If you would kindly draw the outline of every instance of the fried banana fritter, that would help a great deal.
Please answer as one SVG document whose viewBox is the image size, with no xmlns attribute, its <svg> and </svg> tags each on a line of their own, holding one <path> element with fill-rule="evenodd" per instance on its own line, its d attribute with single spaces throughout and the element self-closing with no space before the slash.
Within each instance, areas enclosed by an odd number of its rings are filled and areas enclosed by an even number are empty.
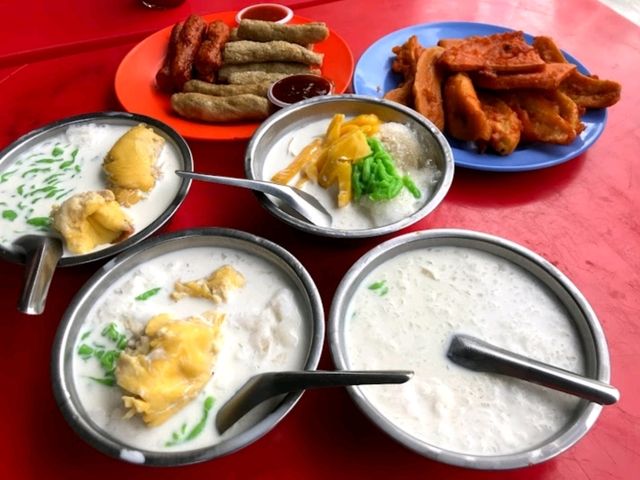
<svg viewBox="0 0 640 480">
<path fill-rule="evenodd" d="M 522 125 L 516 113 L 505 102 L 494 96 L 485 92 L 480 92 L 478 95 L 482 109 L 485 114 L 491 129 L 489 140 L 485 142 L 480 139 L 479 143 L 480 148 L 482 151 L 487 144 L 500 155 L 508 155 L 514 151 L 520 141 Z"/>
<path fill-rule="evenodd" d="M 459 73 L 449 77 L 445 82 L 444 93 L 445 120 L 448 132 L 455 138 L 460 140 L 471 141 L 482 140 L 489 141 L 491 133 L 491 127 L 482 108 L 474 87 L 468 75 L 464 73 Z"/>
<path fill-rule="evenodd" d="M 527 88 L 554 90 L 558 88 L 563 80 L 567 78 L 576 69 L 575 65 L 567 63 L 549 63 L 544 65 L 543 69 L 537 72 L 506 74 L 496 74 L 492 72 L 481 71 L 476 73 L 473 78 L 474 84 L 481 88 L 485 88 L 495 90 L 505 90 Z"/>
<path fill-rule="evenodd" d="M 442 55 L 444 49 L 438 46 L 423 49 L 418 60 L 416 68 L 416 72 L 413 84 L 413 93 L 415 109 L 421 114 L 433 122 L 436 127 L 444 132 L 445 124 L 445 120 L 442 93 L 442 75 L 437 63 L 438 58 Z"/>
</svg>

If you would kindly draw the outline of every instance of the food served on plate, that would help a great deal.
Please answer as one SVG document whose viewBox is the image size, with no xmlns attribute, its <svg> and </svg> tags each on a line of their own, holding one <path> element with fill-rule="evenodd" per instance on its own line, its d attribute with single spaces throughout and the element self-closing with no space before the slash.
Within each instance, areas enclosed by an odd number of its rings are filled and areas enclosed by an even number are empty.
<svg viewBox="0 0 640 480">
<path fill-rule="evenodd" d="M 413 35 L 404 44 L 392 48 L 395 55 L 391 70 L 402 75 L 403 80 L 398 87 L 385 93 L 386 98 L 414 108 L 455 139 L 471 142 L 482 152 L 489 148 L 501 155 L 510 155 L 521 142 L 542 142 L 563 145 L 571 144 L 584 128 L 579 116 L 588 108 L 605 108 L 619 101 L 621 88 L 619 83 L 579 73 L 575 65 L 569 64 L 550 37 L 535 37 L 532 45 L 526 43 L 523 33 L 518 31 L 455 39 L 441 39 L 436 46 L 424 48 Z"/>
<path fill-rule="evenodd" d="M 318 73 L 323 63 L 323 54 L 312 51 L 313 44 L 327 39 L 329 32 L 325 24 L 319 22 L 297 25 L 288 25 L 260 20 L 241 20 L 238 28 L 232 31 L 223 21 L 215 20 L 208 25 L 199 15 L 191 15 L 187 20 L 174 26 L 172 30 L 165 60 L 156 77 L 156 85 L 162 90 L 171 93 L 171 105 L 174 112 L 183 117 L 208 122 L 227 122 L 265 119 L 270 113 L 264 84 L 269 84 L 287 74 L 308 72 Z M 190 83 L 193 79 L 208 83 L 216 87 L 230 87 L 238 83 L 250 87 L 246 91 L 232 88 L 206 88 L 202 85 Z"/>
<path fill-rule="evenodd" d="M 574 321 L 557 295 L 531 273 L 505 257 L 466 246 L 442 245 L 400 250 L 372 268 L 357 283 L 344 309 L 344 354 L 351 369 L 409 368 L 415 371 L 413 379 L 397 389 L 384 386 L 359 387 L 370 405 L 404 433 L 434 448 L 466 455 L 495 456 L 532 450 L 554 440 L 556 435 L 574 422 L 581 400 L 563 393 L 508 377 L 469 370 L 447 359 L 446 352 L 452 334 L 462 333 L 481 338 L 507 349 L 582 374 L 587 367 L 582 338 Z"/>
<path fill-rule="evenodd" d="M 0 174 L 0 244 L 12 251 L 12 242 L 22 235 L 33 233 L 49 233 L 55 230 L 64 237 L 66 244 L 65 255 L 88 253 L 123 239 L 149 225 L 166 209 L 178 190 L 180 181 L 174 172 L 180 168 L 179 155 L 175 146 L 166 144 L 163 138 L 145 125 L 122 125 L 88 122 L 69 126 L 64 131 L 42 141 L 20 153 Z"/>
<path fill-rule="evenodd" d="M 302 369 L 306 361 L 308 342 L 297 286 L 269 261 L 245 251 L 220 247 L 195 247 L 164 254 L 147 261 L 128 272 L 111 285 L 86 315 L 73 348 L 73 377 L 80 402 L 92 421 L 114 438 L 133 448 L 162 452 L 203 448 L 217 443 L 222 440 L 212 423 L 216 412 L 235 391 L 254 374 L 269 371 Z M 232 436 L 252 426 L 272 408 L 273 403 L 268 402 L 252 412 L 222 437 Z"/>
<path fill-rule="evenodd" d="M 383 122 L 374 114 L 362 114 L 349 119 L 342 114 L 337 114 L 330 119 L 316 121 L 279 138 L 266 157 L 263 176 L 283 185 L 290 183 L 316 196 L 333 217 L 332 228 L 350 230 L 364 229 L 393 223 L 417 211 L 428 198 L 441 173 L 421 144 L 415 132 L 405 125 L 397 122 Z"/>
</svg>

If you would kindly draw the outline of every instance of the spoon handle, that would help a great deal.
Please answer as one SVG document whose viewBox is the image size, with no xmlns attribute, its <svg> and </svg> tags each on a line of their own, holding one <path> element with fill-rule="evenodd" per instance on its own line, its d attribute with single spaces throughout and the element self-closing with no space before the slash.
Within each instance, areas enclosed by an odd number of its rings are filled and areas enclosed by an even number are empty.
<svg viewBox="0 0 640 480">
<path fill-rule="evenodd" d="M 62 246 L 60 240 L 56 238 L 47 237 L 43 237 L 37 241 L 31 242 L 35 244 L 34 248 L 27 253 L 26 266 L 22 291 L 18 303 L 18 310 L 23 313 L 31 315 L 39 315 L 44 311 L 48 290 L 56 267 L 59 260 L 62 255 Z"/>
<path fill-rule="evenodd" d="M 270 398 L 278 395 L 312 388 L 331 387 L 370 384 L 395 384 L 407 382 L 413 375 L 413 371 L 287 371 L 283 372 L 271 372 L 257 375 L 249 379 L 218 411 L 215 422 L 217 430 L 221 434 L 257 405 Z"/>
<path fill-rule="evenodd" d="M 180 170 L 176 170 L 175 173 L 179 176 L 207 182 L 227 185 L 247 188 L 269 194 L 280 196 L 285 196 L 290 197 L 290 193 L 276 184 L 275 186 L 272 182 L 265 182 L 258 180 L 252 180 L 237 178 L 204 174 Z"/>
<path fill-rule="evenodd" d="M 604 405 L 614 404 L 619 400 L 620 394 L 616 388 L 603 382 L 582 376 L 566 370 L 499 348 L 484 341 L 467 335 L 455 335 L 452 340 L 447 355 L 454 362 L 472 370 L 496 373 L 521 379 L 583 398 Z"/>
</svg>

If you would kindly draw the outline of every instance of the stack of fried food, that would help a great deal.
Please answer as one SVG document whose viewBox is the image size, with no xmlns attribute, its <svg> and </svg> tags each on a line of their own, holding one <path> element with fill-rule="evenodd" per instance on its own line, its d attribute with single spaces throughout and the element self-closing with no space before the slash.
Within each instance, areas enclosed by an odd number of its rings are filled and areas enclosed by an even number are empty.
<svg viewBox="0 0 640 480">
<path fill-rule="evenodd" d="M 514 151 L 520 142 L 542 142 L 565 145 L 572 143 L 585 127 L 580 118 L 587 108 L 604 108 L 612 105 L 620 99 L 621 85 L 616 82 L 582 74 L 567 60 L 551 38 L 542 36 L 534 38 L 533 45 L 527 44 L 521 31 L 482 36 L 474 36 L 463 39 L 442 39 L 437 46 L 424 48 L 413 35 L 403 45 L 392 48 L 396 56 L 392 65 L 392 70 L 403 75 L 403 80 L 398 87 L 386 93 L 384 97 L 411 107 L 429 119 L 441 130 L 457 140 L 474 142 L 481 153 L 489 147 L 500 155 L 507 155 Z"/>
<path fill-rule="evenodd" d="M 323 54 L 312 51 L 313 44 L 326 39 L 330 33 L 324 23 L 314 22 L 297 25 L 286 25 L 257 20 L 243 20 L 236 29 L 231 29 L 223 21 L 215 20 L 208 24 L 199 15 L 192 15 L 184 21 L 175 25 L 172 30 L 164 64 L 156 75 L 156 84 L 161 90 L 172 93 L 171 102 L 173 110 L 181 116 L 202 121 L 221 122 L 264 119 L 270 114 L 269 103 L 266 97 L 270 84 L 286 76 L 299 73 L 319 73 L 323 60 Z"/>
</svg>

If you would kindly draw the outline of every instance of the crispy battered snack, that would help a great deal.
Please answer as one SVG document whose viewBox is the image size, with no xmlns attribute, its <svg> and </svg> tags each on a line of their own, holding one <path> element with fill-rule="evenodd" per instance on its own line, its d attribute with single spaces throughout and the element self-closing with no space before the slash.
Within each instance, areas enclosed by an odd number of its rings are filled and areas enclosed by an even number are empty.
<svg viewBox="0 0 640 480">
<path fill-rule="evenodd" d="M 324 22 L 312 22 L 298 25 L 280 24 L 272 22 L 257 20 L 247 20 L 240 21 L 236 36 L 240 39 L 262 42 L 266 42 L 278 40 L 294 43 L 305 46 L 325 40 L 329 35 L 329 31 Z"/>
<path fill-rule="evenodd" d="M 408 106 L 413 107 L 414 101 L 413 92 L 413 84 L 416 73 L 418 60 L 424 48 L 419 43 L 416 36 L 412 35 L 403 45 L 393 47 L 392 51 L 397 55 L 392 64 L 392 70 L 403 75 L 404 79 L 402 83 L 397 88 L 385 93 L 384 98 Z"/>
<path fill-rule="evenodd" d="M 491 135 L 491 127 L 481 105 L 471 80 L 466 73 L 458 73 L 446 79 L 444 90 L 444 103 L 447 129 L 452 136 L 460 140 L 471 141 L 481 140 L 488 141 Z"/>
<path fill-rule="evenodd" d="M 159 89 L 168 92 L 172 92 L 174 89 L 173 80 L 171 74 L 171 65 L 174 59 L 180 31 L 183 25 L 183 22 L 179 22 L 174 25 L 172 29 L 165 59 L 162 66 L 156 75 L 156 83 Z"/>
<path fill-rule="evenodd" d="M 250 94 L 246 94 L 223 97 L 219 97 L 198 93 L 176 93 L 171 96 L 171 107 L 180 115 L 187 118 L 209 122 L 225 122 L 249 120 L 260 120 L 266 118 L 269 113 L 269 103 L 266 98 Z"/>
<path fill-rule="evenodd" d="M 576 70 L 576 66 L 568 63 L 548 63 L 543 66 L 543 69 L 537 72 L 506 74 L 497 74 L 494 72 L 481 71 L 474 74 L 473 81 L 477 87 L 495 90 L 508 90 L 522 88 L 529 88 L 551 90 L 559 89 L 560 83 L 564 80 Z"/>
<path fill-rule="evenodd" d="M 257 83 L 251 83 L 243 85 L 221 84 L 213 84 L 199 80 L 191 80 L 185 83 L 183 91 L 201 93 L 214 96 L 229 96 L 245 94 L 252 94 L 266 97 L 270 84 L 269 82 Z"/>
<path fill-rule="evenodd" d="M 222 21 L 217 20 L 212 22 L 207 26 L 204 38 L 195 56 L 194 65 L 198 78 L 208 82 L 214 82 L 216 72 L 220 67 L 222 63 L 222 49 L 228 40 L 230 33 L 229 27 Z"/>
<path fill-rule="evenodd" d="M 497 72 L 529 72 L 541 70 L 545 63 L 533 47 L 527 44 L 522 31 L 515 31 L 483 36 L 472 36 L 448 47 L 440 58 L 440 62 L 449 70 L 453 72 L 469 71 L 490 70 Z"/>
<path fill-rule="evenodd" d="M 300 45 L 282 41 L 256 42 L 245 40 L 228 42 L 224 48 L 223 59 L 225 64 L 239 64 L 261 62 L 293 62 L 302 63 L 308 65 L 322 65 L 323 58 L 323 54 L 314 52 Z"/>
<path fill-rule="evenodd" d="M 270 73 L 259 71 L 249 71 L 245 72 L 236 72 L 229 74 L 227 80 L 230 85 L 250 85 L 258 83 L 268 83 L 269 85 L 277 81 L 290 75 L 289 73 Z"/>
<path fill-rule="evenodd" d="M 495 96 L 485 92 L 479 92 L 478 96 L 481 106 L 491 130 L 489 139 L 485 143 L 482 139 L 478 142 L 481 150 L 487 145 L 501 155 L 508 155 L 514 151 L 520 141 L 522 125 L 516 113 L 503 101 Z"/>
<path fill-rule="evenodd" d="M 417 64 L 415 77 L 413 83 L 413 94 L 415 109 L 421 114 L 433 122 L 437 128 L 444 131 L 445 119 L 442 96 L 442 74 L 437 65 L 437 61 L 444 51 L 444 49 L 438 46 L 423 49 L 419 57 Z"/>
<path fill-rule="evenodd" d="M 184 83 L 192 78 L 193 63 L 202 39 L 203 34 L 207 26 L 204 20 L 199 15 L 192 15 L 187 18 L 177 36 L 177 40 L 175 50 L 175 54 L 171 62 L 171 76 L 174 89 L 181 90 Z"/>
<path fill-rule="evenodd" d="M 587 76 L 575 70 L 564 80 L 560 86 L 560 90 L 570 97 L 580 108 L 605 108 L 611 106 L 619 101 L 621 94 L 621 85 L 617 82 L 609 80 L 602 80 L 595 76 Z M 540 36 L 534 38 L 533 45 L 536 50 L 543 59 L 547 62 L 551 62 L 568 63 L 561 51 L 550 37 Z"/>
<path fill-rule="evenodd" d="M 318 69 L 312 68 L 305 64 L 288 62 L 257 62 L 253 63 L 226 65 L 222 66 L 218 73 L 218 79 L 222 81 L 228 81 L 231 74 L 241 72 L 254 72 L 277 73 L 297 74 L 300 73 L 306 74 L 311 73 L 320 73 Z"/>
</svg>

